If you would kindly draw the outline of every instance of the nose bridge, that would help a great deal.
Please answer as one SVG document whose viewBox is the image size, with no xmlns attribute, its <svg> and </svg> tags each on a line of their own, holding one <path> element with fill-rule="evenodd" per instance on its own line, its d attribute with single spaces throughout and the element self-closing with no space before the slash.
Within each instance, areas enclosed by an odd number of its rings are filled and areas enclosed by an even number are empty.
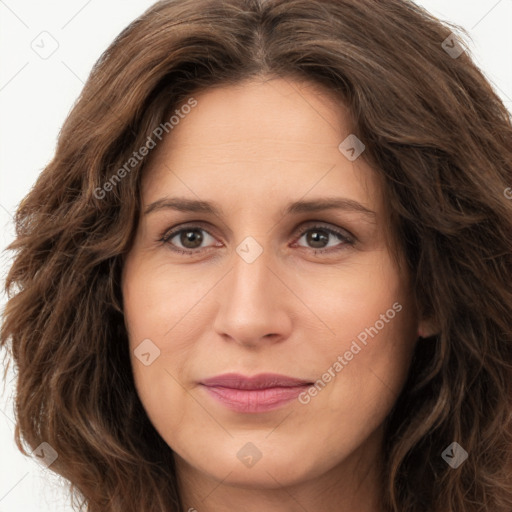
<svg viewBox="0 0 512 512">
<path fill-rule="evenodd" d="M 233 271 L 230 280 L 231 295 L 236 298 L 245 303 L 245 308 L 250 308 L 251 305 L 259 310 L 259 314 L 263 314 L 261 308 L 270 304 L 269 293 L 275 284 L 270 282 L 272 279 L 272 273 L 270 267 L 272 257 L 270 247 L 264 247 L 265 242 L 259 242 L 251 236 L 244 239 L 236 248 L 236 254 L 233 259 Z M 243 303 L 238 304 L 243 307 Z"/>
<path fill-rule="evenodd" d="M 284 336 L 289 326 L 289 319 L 283 306 L 285 289 L 275 275 L 272 252 L 270 248 L 265 247 L 253 237 L 246 237 L 236 248 L 233 256 L 232 269 L 222 287 L 220 301 L 221 305 L 217 314 L 216 329 L 219 334 L 226 335 L 240 342 L 253 342 L 269 334 Z"/>
</svg>

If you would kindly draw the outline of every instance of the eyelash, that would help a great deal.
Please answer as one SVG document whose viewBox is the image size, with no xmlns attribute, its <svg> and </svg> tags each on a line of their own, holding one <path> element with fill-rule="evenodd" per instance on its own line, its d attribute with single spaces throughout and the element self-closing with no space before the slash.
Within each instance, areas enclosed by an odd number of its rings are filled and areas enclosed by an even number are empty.
<svg viewBox="0 0 512 512">
<path fill-rule="evenodd" d="M 296 237 L 296 243 L 305 234 L 316 229 L 324 231 L 339 238 L 343 243 L 340 247 L 335 249 L 331 248 L 317 249 L 312 249 L 314 255 L 336 252 L 343 250 L 346 245 L 353 246 L 357 240 L 351 235 L 345 234 L 341 231 L 340 231 L 320 225 L 311 225 L 309 226 L 305 226 L 299 229 L 298 239 Z M 172 251 L 183 255 L 194 256 L 199 254 L 207 250 L 212 247 L 208 247 L 197 249 L 189 249 L 187 250 L 177 247 L 170 243 L 171 239 L 183 232 L 189 231 L 200 230 L 204 231 L 213 237 L 205 228 L 200 225 L 189 225 L 191 226 L 182 227 L 171 231 L 167 230 L 162 233 L 157 241 L 165 245 L 168 245 Z M 300 246 L 305 249 L 307 247 Z"/>
</svg>

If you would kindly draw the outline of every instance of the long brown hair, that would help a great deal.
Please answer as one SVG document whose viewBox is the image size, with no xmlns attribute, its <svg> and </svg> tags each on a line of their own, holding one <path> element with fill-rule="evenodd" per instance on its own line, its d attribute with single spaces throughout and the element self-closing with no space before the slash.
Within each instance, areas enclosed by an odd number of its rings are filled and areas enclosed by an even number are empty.
<svg viewBox="0 0 512 512">
<path fill-rule="evenodd" d="M 407 383 L 387 420 L 385 509 L 394 512 L 510 512 L 512 508 L 512 189 L 512 130 L 510 114 L 472 60 L 460 26 L 443 23 L 409 0 L 166 0 L 156 3 L 119 35 L 94 66 L 80 97 L 61 130 L 55 155 L 16 212 L 15 258 L 6 280 L 8 296 L 0 343 L 8 346 L 18 371 L 15 409 L 17 424 L 16 441 L 23 454 L 22 438 L 33 448 L 47 441 L 59 455 L 50 468 L 70 481 L 75 502 L 87 504 L 89 512 L 178 511 L 181 507 L 172 451 L 153 428 L 136 393 L 130 363 L 120 287 L 120 270 L 133 238 L 140 206 L 139 183 L 147 157 L 131 159 L 161 125 L 172 138 L 169 116 L 196 91 L 253 78 L 288 77 L 325 85 L 350 109 L 357 135 L 367 147 L 362 156 L 381 174 L 393 228 L 412 277 L 421 314 L 434 319 L 440 333 L 418 343 Z M 455 470 L 440 455 L 454 441 L 468 453 L 468 458 Z"/>
</svg>

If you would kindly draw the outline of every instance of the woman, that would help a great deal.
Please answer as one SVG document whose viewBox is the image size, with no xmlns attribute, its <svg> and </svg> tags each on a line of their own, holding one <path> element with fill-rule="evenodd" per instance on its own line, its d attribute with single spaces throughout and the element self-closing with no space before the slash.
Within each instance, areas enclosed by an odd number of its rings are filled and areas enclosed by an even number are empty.
<svg viewBox="0 0 512 512">
<path fill-rule="evenodd" d="M 62 129 L 55 156 L 17 211 L 16 256 L 5 285 L 11 293 L 3 321 L 2 344 L 9 344 L 17 368 L 18 447 L 22 437 L 49 468 L 68 479 L 77 499 L 92 511 L 275 510 L 506 512 L 512 508 L 512 290 L 512 204 L 507 193 L 512 183 L 512 128 L 509 114 L 453 32 L 412 2 L 360 0 L 160 1 L 121 33 L 95 66 L 81 96 Z"/>
</svg>

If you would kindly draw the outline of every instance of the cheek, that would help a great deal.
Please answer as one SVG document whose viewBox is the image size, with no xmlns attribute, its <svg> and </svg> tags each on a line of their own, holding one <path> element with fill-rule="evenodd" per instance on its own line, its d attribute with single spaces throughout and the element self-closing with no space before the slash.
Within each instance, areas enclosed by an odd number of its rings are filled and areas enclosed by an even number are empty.
<svg viewBox="0 0 512 512">
<path fill-rule="evenodd" d="M 384 413 L 391 407 L 398 397 L 408 373 L 416 339 L 417 312 L 412 294 L 404 286 L 389 258 L 384 258 L 384 252 L 380 257 L 356 269 L 352 267 L 346 274 L 345 278 L 326 279 L 314 301 L 316 311 L 329 330 L 309 354 L 318 372 L 320 381 L 310 399 L 326 404 L 332 412 L 337 411 L 343 416 L 348 409 L 359 415 L 361 420 L 372 411 Z"/>
<path fill-rule="evenodd" d="M 408 316 L 409 311 L 406 305 L 400 304 L 402 310 L 398 312 L 391 308 L 379 311 L 379 314 L 366 322 L 351 326 L 351 335 L 341 341 L 331 355 L 329 369 L 338 376 L 332 379 L 332 403 L 334 408 L 345 408 L 347 399 L 354 403 L 354 406 L 380 403 L 389 405 L 397 399 L 406 378 L 409 369 L 414 347 L 414 330 Z M 337 402 L 336 397 L 344 394 L 344 401 Z M 324 372 L 323 376 L 328 379 L 328 375 Z"/>
<path fill-rule="evenodd" d="M 130 344 L 133 348 L 145 338 L 156 339 L 163 356 L 168 349 L 179 351 L 185 349 L 187 336 L 181 336 L 184 324 L 189 329 L 195 325 L 189 321 L 201 310 L 200 303 L 213 284 L 207 276 L 203 276 L 203 281 L 195 280 L 193 272 L 188 272 L 184 269 L 157 261 L 153 258 L 140 255 L 136 258 L 128 259 L 125 266 L 123 277 L 123 296 L 125 323 L 129 333 Z"/>
<path fill-rule="evenodd" d="M 200 302 L 216 281 L 203 276 L 202 282 L 194 282 L 193 272 L 184 272 L 182 268 L 169 265 L 137 252 L 127 258 L 123 272 L 122 288 L 125 324 L 128 332 L 131 364 L 137 392 L 149 418 L 163 438 L 169 430 L 177 432 L 183 428 L 187 418 L 201 416 L 201 411 L 182 385 L 190 380 L 189 372 L 194 359 L 196 347 L 191 341 L 198 339 L 201 328 L 199 318 L 203 318 L 205 312 Z"/>
</svg>

